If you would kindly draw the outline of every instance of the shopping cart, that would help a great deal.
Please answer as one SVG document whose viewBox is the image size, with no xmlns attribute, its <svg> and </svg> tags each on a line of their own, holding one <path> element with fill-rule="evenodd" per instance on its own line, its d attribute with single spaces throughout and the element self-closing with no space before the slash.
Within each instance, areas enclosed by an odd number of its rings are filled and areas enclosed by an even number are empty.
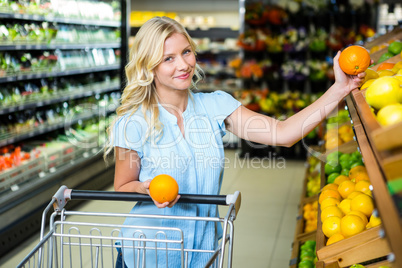
<svg viewBox="0 0 402 268">
<path fill-rule="evenodd" d="M 121 256 L 124 264 L 124 253 L 128 247 L 128 243 L 123 241 L 130 241 L 130 249 L 134 254 L 133 264 L 137 267 L 145 267 L 146 259 L 151 250 L 157 259 L 162 253 L 164 258 L 168 258 L 168 251 L 177 251 L 180 258 L 181 267 L 188 267 L 188 255 L 193 253 L 202 254 L 209 254 L 209 260 L 204 267 L 223 267 L 225 256 L 227 256 L 227 268 L 232 266 L 234 227 L 233 223 L 240 208 L 241 198 L 240 191 L 230 195 L 199 195 L 181 194 L 180 203 L 210 204 L 229 206 L 225 217 L 198 217 L 133 214 L 68 211 L 64 207 L 69 200 L 96 200 L 153 202 L 148 195 L 132 193 L 105 191 L 86 191 L 69 189 L 63 185 L 55 194 L 50 202 L 43 212 L 40 234 L 40 241 L 34 248 L 21 262 L 17 267 L 115 267 L 117 255 Z M 106 217 L 111 223 L 110 219 L 133 217 L 156 219 L 170 219 L 186 221 L 207 221 L 221 223 L 223 228 L 223 235 L 218 247 L 212 250 L 188 249 L 184 248 L 183 231 L 177 228 L 149 226 L 130 226 L 118 224 L 107 224 L 96 222 L 101 217 Z M 122 228 L 133 228 L 138 235 L 129 238 L 120 236 Z M 45 236 L 45 224 L 48 213 L 53 205 L 54 210 L 49 219 L 49 230 Z M 179 232 L 181 239 L 171 239 L 165 234 L 171 232 Z M 144 230 L 153 230 L 158 234 L 153 237 L 146 237 Z M 125 250 L 120 250 L 123 246 Z"/>
</svg>

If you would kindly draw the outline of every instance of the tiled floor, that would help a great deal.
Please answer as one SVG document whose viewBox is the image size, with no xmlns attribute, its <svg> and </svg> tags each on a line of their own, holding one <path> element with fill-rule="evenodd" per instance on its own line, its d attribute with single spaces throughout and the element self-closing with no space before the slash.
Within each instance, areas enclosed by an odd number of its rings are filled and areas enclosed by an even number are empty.
<svg viewBox="0 0 402 268">
<path fill-rule="evenodd" d="M 232 193 L 237 190 L 241 192 L 242 196 L 241 208 L 235 223 L 235 242 L 233 268 L 242 268 L 246 267 L 283 268 L 288 267 L 291 251 L 291 245 L 294 238 L 296 219 L 301 192 L 305 167 L 303 161 L 272 159 L 240 159 L 234 150 L 226 150 L 227 159 L 224 180 L 221 193 L 226 194 Z M 15 267 L 23 257 L 27 255 L 38 241 L 39 234 L 26 241 L 6 256 L 0 259 L 0 267 L 8 268 Z M 82 211 L 97 211 L 101 210 L 107 212 L 128 212 L 132 205 L 127 202 L 116 207 L 114 202 L 88 202 L 79 207 Z M 111 185 L 107 190 L 113 190 Z"/>
</svg>

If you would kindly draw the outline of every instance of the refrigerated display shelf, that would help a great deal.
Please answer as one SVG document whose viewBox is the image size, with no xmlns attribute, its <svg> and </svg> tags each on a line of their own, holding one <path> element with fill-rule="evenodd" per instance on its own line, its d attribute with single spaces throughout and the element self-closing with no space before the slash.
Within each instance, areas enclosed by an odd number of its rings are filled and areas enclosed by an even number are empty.
<svg viewBox="0 0 402 268">
<path fill-rule="evenodd" d="M 2 104 L 2 107 L 0 109 L 0 115 L 21 111 L 28 109 L 32 109 L 37 107 L 41 107 L 62 102 L 82 98 L 89 97 L 98 94 L 110 92 L 120 90 L 121 87 L 119 83 L 106 83 L 106 85 L 101 85 L 97 84 L 93 85 L 89 88 L 80 89 L 66 92 L 66 93 L 55 96 L 50 95 L 46 97 L 47 96 L 38 96 L 38 99 L 33 99 L 26 102 L 13 104 L 7 107 L 6 105 Z"/>
<path fill-rule="evenodd" d="M 1 14 L 0 12 L 0 19 L 8 19 L 25 20 L 29 21 L 48 22 L 52 22 L 68 24 L 87 25 L 95 26 L 112 27 L 120 27 L 122 22 L 118 21 L 106 21 L 92 20 L 88 20 L 77 18 L 62 18 L 49 15 L 45 16 L 38 15 L 22 14 L 18 14 L 6 13 L 2 12 Z"/>
<path fill-rule="evenodd" d="M 64 128 L 69 127 L 79 122 L 87 120 L 95 117 L 96 116 L 105 116 L 115 111 L 115 107 L 111 107 L 113 108 L 105 109 L 105 114 L 93 113 L 87 113 L 83 115 L 76 115 L 70 120 L 62 120 L 62 122 L 55 123 L 51 124 L 45 124 L 41 126 L 36 126 L 32 128 L 29 128 L 20 133 L 7 133 L 6 135 L 0 136 L 0 147 L 8 145 L 28 139 L 54 131 L 60 129 Z"/>
<path fill-rule="evenodd" d="M 29 80 L 45 78 L 54 77 L 68 76 L 89 73 L 108 71 L 119 70 L 120 68 L 120 64 L 114 64 L 114 65 L 94 67 L 90 68 L 86 68 L 72 69 L 63 71 L 49 72 L 31 73 L 23 74 L 19 74 L 12 76 L 0 77 L 0 83 L 5 83 L 12 82 Z"/>
<path fill-rule="evenodd" d="M 120 48 L 120 43 L 112 42 L 113 43 L 107 42 L 103 43 L 89 44 L 66 44 L 62 43 L 58 44 L 16 44 L 4 45 L 0 45 L 0 51 L 10 51 L 31 50 L 54 50 L 58 49 L 63 50 L 81 49 L 104 48 Z M 19 42 L 14 42 L 17 43 Z"/>
</svg>

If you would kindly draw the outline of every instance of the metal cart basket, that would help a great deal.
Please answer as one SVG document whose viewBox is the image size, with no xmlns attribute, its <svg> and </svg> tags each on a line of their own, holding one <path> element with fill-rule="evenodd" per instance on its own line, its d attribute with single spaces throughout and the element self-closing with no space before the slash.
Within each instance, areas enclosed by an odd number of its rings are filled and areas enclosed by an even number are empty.
<svg viewBox="0 0 402 268">
<path fill-rule="evenodd" d="M 115 267 L 118 254 L 123 259 L 122 266 L 124 268 L 124 261 L 134 263 L 134 267 L 146 267 L 146 259 L 151 251 L 156 261 L 161 257 L 166 258 L 166 268 L 168 261 L 168 252 L 176 251 L 176 256 L 180 259 L 181 267 L 188 267 L 188 257 L 189 253 L 208 254 L 209 261 L 203 267 L 224 267 L 224 257 L 227 257 L 227 268 L 232 266 L 234 227 L 233 223 L 240 208 L 241 198 L 240 191 L 230 195 L 199 195 L 181 194 L 180 203 L 212 204 L 229 206 L 225 217 L 197 217 L 135 214 L 68 211 L 64 207 L 69 200 L 96 200 L 153 202 L 148 195 L 132 193 L 105 191 L 86 191 L 69 189 L 63 185 L 55 194 L 50 202 L 43 212 L 40 236 L 40 241 L 34 248 L 21 262 L 17 267 Z M 208 221 L 222 224 L 223 230 L 223 235 L 217 248 L 212 250 L 188 249 L 184 248 L 183 230 L 176 228 L 149 226 L 130 226 L 118 224 L 105 224 L 106 220 L 99 222 L 100 217 L 111 219 L 131 217 L 137 217 L 155 219 L 171 219 L 183 221 Z M 124 237 L 120 236 L 122 228 L 133 228 L 137 234 L 135 237 Z M 47 214 L 53 205 L 54 211 L 50 217 L 48 231 L 45 236 L 45 229 Z M 128 249 L 133 251 L 134 259 L 125 260 L 124 252 Z M 172 239 L 165 233 L 178 232 L 181 239 Z M 157 234 L 151 237 L 147 236 L 143 230 L 151 230 Z M 121 250 L 122 246 L 126 250 Z"/>
</svg>

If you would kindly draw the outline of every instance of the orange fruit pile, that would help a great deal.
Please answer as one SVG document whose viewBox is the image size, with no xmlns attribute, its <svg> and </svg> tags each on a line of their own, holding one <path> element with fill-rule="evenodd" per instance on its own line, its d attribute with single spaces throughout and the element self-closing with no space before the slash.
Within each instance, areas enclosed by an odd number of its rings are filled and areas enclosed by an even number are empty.
<svg viewBox="0 0 402 268">
<path fill-rule="evenodd" d="M 154 177 L 151 182 L 149 188 L 150 196 L 156 201 L 160 203 L 171 202 L 175 200 L 178 194 L 179 188 L 179 187 L 175 179 L 169 175 L 165 174 L 161 174 Z"/>
<path fill-rule="evenodd" d="M 303 206 L 303 217 L 305 221 L 304 228 L 304 232 L 311 232 L 317 229 L 317 225 L 318 205 L 318 201 L 313 201 L 315 202 L 308 203 Z"/>
</svg>

